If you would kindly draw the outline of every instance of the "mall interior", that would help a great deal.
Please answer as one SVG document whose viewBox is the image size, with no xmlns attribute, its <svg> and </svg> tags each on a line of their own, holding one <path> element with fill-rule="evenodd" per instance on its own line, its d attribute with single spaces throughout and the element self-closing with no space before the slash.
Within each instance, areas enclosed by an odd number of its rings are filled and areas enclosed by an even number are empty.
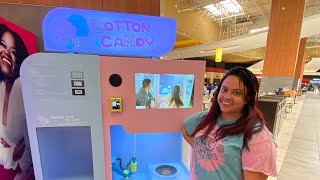
<svg viewBox="0 0 320 180">
<path fill-rule="evenodd" d="M 277 177 L 268 177 L 268 180 L 318 180 L 320 176 L 320 0 L 76 0 L 1 0 L 0 5 L 0 29 L 3 23 L 20 35 L 29 54 L 21 66 L 20 73 L 21 85 L 15 82 L 9 87 L 22 86 L 22 94 L 16 93 L 25 101 L 14 102 L 8 97 L 3 68 L 1 67 L 0 90 L 3 109 L 0 133 L 1 141 L 0 154 L 0 180 L 27 179 L 48 180 L 73 179 L 86 180 L 119 179 L 158 180 L 166 179 L 179 180 L 190 179 L 190 169 L 192 162 L 192 149 L 182 137 L 180 126 L 185 119 L 196 112 L 209 110 L 219 84 L 229 69 L 239 66 L 245 67 L 257 77 L 260 85 L 258 96 L 258 108 L 262 111 L 268 130 L 272 133 L 277 145 Z M 154 109 L 150 99 L 149 107 L 138 103 L 139 88 L 147 79 L 151 81 L 155 102 Z M 178 88 L 183 99 L 183 108 L 173 108 L 164 104 L 164 99 Z M 10 125 L 10 120 L 22 115 L 25 121 L 23 125 Z M 0 47 L 10 48 L 5 38 L 6 30 L 0 30 L 1 41 Z M 1 55 L 0 66 L 7 66 L 17 62 Z M 20 46 L 17 41 L 11 55 L 16 55 Z M 99 41 L 92 40 L 102 34 L 106 35 Z M 157 43 L 160 48 L 147 49 Z M 81 49 L 82 41 L 89 42 Z M 146 37 L 134 39 L 137 34 Z M 6 157 L 7 152 L 11 153 L 13 158 Z M 14 110 L 10 110 L 10 106 L 18 106 Z M 64 48 L 61 42 L 67 42 Z"/>
</svg>

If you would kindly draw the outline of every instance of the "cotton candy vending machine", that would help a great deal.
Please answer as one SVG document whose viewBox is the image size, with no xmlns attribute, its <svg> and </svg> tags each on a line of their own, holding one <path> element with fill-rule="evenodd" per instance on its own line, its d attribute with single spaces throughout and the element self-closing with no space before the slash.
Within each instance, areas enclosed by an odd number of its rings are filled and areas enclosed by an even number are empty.
<svg viewBox="0 0 320 180">
<path fill-rule="evenodd" d="M 205 63 L 200 61 L 186 61 L 154 60 L 171 50 L 175 41 L 175 21 L 168 18 L 155 17 L 66 8 L 57 8 L 48 13 L 43 24 L 45 47 L 47 51 L 66 53 L 41 53 L 33 55 L 27 58 L 21 68 L 22 87 L 35 174 L 37 179 L 84 179 L 137 179 L 141 180 L 182 179 L 189 179 L 190 155 L 190 148 L 183 139 L 180 132 L 183 120 L 202 109 L 202 88 Z"/>
</svg>

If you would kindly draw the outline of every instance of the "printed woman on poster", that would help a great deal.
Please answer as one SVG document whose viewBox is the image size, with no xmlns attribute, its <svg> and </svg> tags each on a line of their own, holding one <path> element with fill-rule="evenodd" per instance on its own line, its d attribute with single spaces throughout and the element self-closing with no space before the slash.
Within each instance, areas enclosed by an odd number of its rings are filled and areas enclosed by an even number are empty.
<svg viewBox="0 0 320 180">
<path fill-rule="evenodd" d="M 184 103 L 182 101 L 180 97 L 180 93 L 181 89 L 180 85 L 175 85 L 173 89 L 172 94 L 168 97 L 167 98 L 163 103 L 161 103 L 160 107 L 163 108 L 180 108 L 184 107 Z"/>
<path fill-rule="evenodd" d="M 30 149 L 25 115 L 19 75 L 20 67 L 23 61 L 29 54 L 24 42 L 18 34 L 10 29 L 4 24 L 0 24 L 0 76 L 0 132 L 0 174 L 1 180 L 10 180 L 14 179 L 17 180 L 26 179 L 24 180 L 34 179 L 31 155 Z"/>
</svg>

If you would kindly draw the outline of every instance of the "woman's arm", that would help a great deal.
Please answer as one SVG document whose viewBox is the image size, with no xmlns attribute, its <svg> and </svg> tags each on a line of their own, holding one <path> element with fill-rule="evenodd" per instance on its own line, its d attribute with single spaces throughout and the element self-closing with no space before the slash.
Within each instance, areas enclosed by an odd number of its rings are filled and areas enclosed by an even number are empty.
<svg viewBox="0 0 320 180">
<path fill-rule="evenodd" d="M 244 176 L 244 180 L 266 180 L 268 176 L 276 177 L 278 173 L 277 174 L 276 161 L 276 144 L 272 137 L 272 135 L 265 126 L 261 131 L 253 135 L 251 139 L 248 143 L 249 148 L 243 148 L 242 153 L 242 167 Z"/>
<path fill-rule="evenodd" d="M 255 172 L 246 170 L 243 171 L 244 175 L 244 180 L 265 180 L 269 177 L 263 173 L 259 172 Z"/>
<path fill-rule="evenodd" d="M 187 118 L 182 124 L 181 131 L 184 138 L 191 146 L 193 149 L 194 145 L 194 138 L 195 137 L 191 136 L 194 132 L 195 131 L 197 126 L 201 123 L 206 115 L 207 115 L 208 111 L 202 111 L 204 112 L 199 112 Z"/>
<path fill-rule="evenodd" d="M 194 138 L 192 136 L 188 135 L 186 131 L 184 126 L 183 125 L 181 131 L 184 138 L 190 145 L 193 149 L 194 143 Z"/>
</svg>

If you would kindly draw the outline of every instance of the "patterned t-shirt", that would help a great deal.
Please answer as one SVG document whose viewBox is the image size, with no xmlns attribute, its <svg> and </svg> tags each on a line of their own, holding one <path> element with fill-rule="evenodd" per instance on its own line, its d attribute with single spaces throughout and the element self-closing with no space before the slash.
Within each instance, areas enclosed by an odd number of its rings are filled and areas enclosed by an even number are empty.
<svg viewBox="0 0 320 180">
<path fill-rule="evenodd" d="M 199 131 L 194 138 L 194 162 L 191 174 L 191 179 L 196 180 L 213 180 L 217 179 L 226 180 L 224 179 L 233 180 L 238 180 L 243 179 L 243 169 L 258 172 L 262 172 L 270 176 L 275 176 L 277 175 L 275 162 L 276 148 L 275 144 L 272 138 L 272 134 L 265 128 L 261 131 L 253 136 L 251 140 L 248 143 L 250 151 L 245 148 L 243 150 L 243 134 L 226 137 L 219 140 L 215 140 L 214 134 L 221 125 L 234 123 L 237 120 L 231 121 L 224 121 L 218 118 L 216 127 L 215 127 L 205 140 L 203 137 L 206 129 Z M 208 111 L 204 111 L 196 114 L 188 118 L 184 123 L 187 134 L 191 135 L 197 126 L 204 118 L 208 113 Z"/>
</svg>

